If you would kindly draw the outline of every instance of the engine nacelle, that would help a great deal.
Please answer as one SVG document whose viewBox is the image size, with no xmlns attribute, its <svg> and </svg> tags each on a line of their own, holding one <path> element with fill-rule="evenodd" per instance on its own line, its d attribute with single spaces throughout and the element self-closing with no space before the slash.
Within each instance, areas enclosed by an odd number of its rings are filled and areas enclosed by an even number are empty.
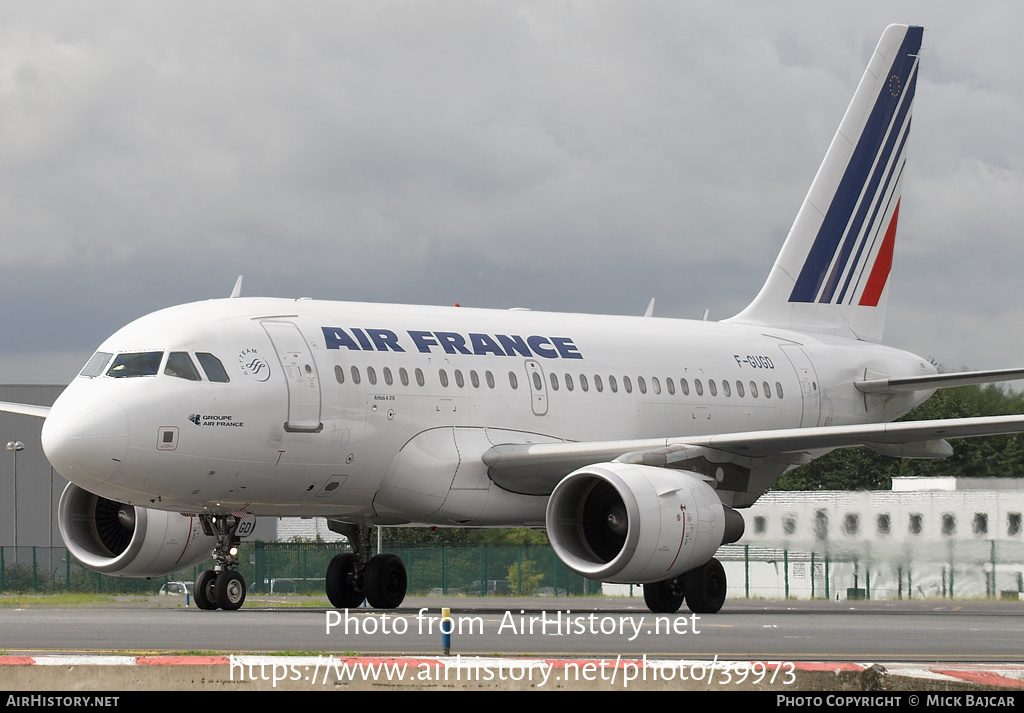
<svg viewBox="0 0 1024 713">
<path fill-rule="evenodd" d="M 587 578 L 608 582 L 645 583 L 667 580 L 707 563 L 721 545 L 738 540 L 743 531 L 743 519 L 737 512 L 723 505 L 713 489 L 693 472 L 614 462 L 585 467 L 570 474 L 556 486 L 549 499 L 546 514 L 547 535 L 556 553 L 569 568 Z"/>
<path fill-rule="evenodd" d="M 163 576 L 192 566 L 209 558 L 217 539 L 204 534 L 198 517 L 122 504 L 93 494 L 73 484 L 68 484 L 60 498 L 58 521 L 61 534 L 71 554 L 87 568 L 106 574 L 139 577 Z"/>
</svg>

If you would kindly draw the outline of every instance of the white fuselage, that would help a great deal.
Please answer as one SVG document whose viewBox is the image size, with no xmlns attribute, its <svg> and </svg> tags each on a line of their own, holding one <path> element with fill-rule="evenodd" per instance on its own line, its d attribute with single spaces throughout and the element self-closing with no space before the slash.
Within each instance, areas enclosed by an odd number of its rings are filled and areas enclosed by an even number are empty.
<svg viewBox="0 0 1024 713">
<path fill-rule="evenodd" d="M 456 452 L 465 443 L 485 448 L 511 433 L 521 442 L 549 440 L 585 441 L 683 436 L 894 420 L 925 398 L 927 392 L 887 397 L 864 396 L 852 382 L 873 376 L 902 377 L 935 373 L 930 364 L 916 356 L 876 344 L 731 324 L 667 319 L 249 298 L 194 303 L 153 313 L 124 327 L 99 346 L 108 355 L 149 354 L 159 365 L 138 375 L 115 376 L 109 359 L 89 376 L 78 376 L 54 405 L 43 429 L 44 448 L 56 469 L 72 482 L 105 498 L 162 509 L 194 512 L 240 510 L 259 515 L 331 516 L 353 521 L 500 524 L 542 524 L 546 498 L 508 493 L 487 480 L 478 453 L 457 453 L 452 467 L 425 468 L 422 485 L 425 501 L 464 488 L 473 493 L 450 500 L 443 516 L 432 517 L 435 506 L 416 507 L 416 497 L 388 498 L 389 478 L 409 481 L 433 448 L 429 433 L 438 428 L 473 429 L 474 438 L 448 438 Z M 212 355 L 223 365 L 228 381 L 214 381 L 198 355 Z M 185 353 L 200 373 L 188 379 L 174 368 Z"/>
</svg>

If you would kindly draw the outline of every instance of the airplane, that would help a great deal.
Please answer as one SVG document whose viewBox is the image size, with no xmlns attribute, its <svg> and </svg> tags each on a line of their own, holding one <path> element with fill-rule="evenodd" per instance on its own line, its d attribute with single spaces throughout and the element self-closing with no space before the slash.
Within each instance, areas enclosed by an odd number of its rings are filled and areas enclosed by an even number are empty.
<svg viewBox="0 0 1024 713">
<path fill-rule="evenodd" d="M 238 610 L 247 595 L 236 551 L 256 516 L 322 516 L 354 549 L 331 560 L 325 576 L 327 596 L 335 607 L 397 608 L 406 596 L 407 574 L 399 556 L 371 551 L 373 526 L 543 527 L 557 555 L 572 570 L 593 580 L 643 584 L 645 603 L 654 612 L 718 612 L 726 599 L 726 573 L 714 553 L 743 535 L 742 509 L 754 503 L 784 472 L 836 448 L 863 446 L 898 457 L 933 458 L 953 453 L 947 439 L 1024 432 L 1024 415 L 891 423 L 941 387 L 1023 378 L 1024 368 L 940 375 L 927 359 L 881 344 L 922 33 L 920 26 L 892 25 L 885 30 L 765 283 L 748 308 L 721 322 L 638 317 L 240 297 L 240 280 L 230 297 L 171 307 L 140 318 L 108 337 L 51 408 L 4 402 L 0 409 L 44 418 L 42 444 L 52 466 L 69 481 L 59 504 L 59 527 L 70 552 L 86 567 L 117 576 L 161 576 L 214 557 L 217 563 L 197 576 L 194 599 L 201 609 Z"/>
</svg>

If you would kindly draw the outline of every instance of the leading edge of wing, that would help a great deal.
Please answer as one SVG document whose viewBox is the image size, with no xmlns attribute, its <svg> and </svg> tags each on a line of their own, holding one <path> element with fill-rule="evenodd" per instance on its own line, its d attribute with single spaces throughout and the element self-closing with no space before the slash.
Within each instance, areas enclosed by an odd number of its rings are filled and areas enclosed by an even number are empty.
<svg viewBox="0 0 1024 713">
<path fill-rule="evenodd" d="M 29 404 L 25 404 L 6 402 L 0 402 L 0 412 L 5 412 L 31 416 L 45 419 L 48 415 L 51 407 Z"/>
<path fill-rule="evenodd" d="M 528 490 L 536 494 L 549 491 L 568 473 L 591 464 L 615 460 L 626 454 L 638 454 L 685 446 L 703 447 L 734 456 L 756 458 L 852 446 L 878 447 L 928 443 L 945 439 L 990 436 L 1024 432 L 1024 415 L 1010 415 L 858 425 L 802 428 L 758 431 L 703 436 L 611 441 L 495 445 L 483 454 L 482 459 L 489 469 L 489 476 L 498 485 L 517 492 Z"/>
</svg>

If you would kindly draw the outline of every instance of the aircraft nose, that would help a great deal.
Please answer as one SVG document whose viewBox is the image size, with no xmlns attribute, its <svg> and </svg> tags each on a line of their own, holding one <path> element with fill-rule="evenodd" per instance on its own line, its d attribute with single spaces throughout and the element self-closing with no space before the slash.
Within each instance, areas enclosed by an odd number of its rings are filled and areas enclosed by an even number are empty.
<svg viewBox="0 0 1024 713">
<path fill-rule="evenodd" d="M 74 410 L 62 408 L 59 400 L 47 417 L 42 430 L 42 445 L 48 459 L 55 469 L 68 480 L 80 482 L 83 478 L 104 481 L 112 477 L 120 467 L 127 450 L 128 438 L 128 417 L 126 412 L 117 402 L 109 401 L 93 409 Z"/>
</svg>

